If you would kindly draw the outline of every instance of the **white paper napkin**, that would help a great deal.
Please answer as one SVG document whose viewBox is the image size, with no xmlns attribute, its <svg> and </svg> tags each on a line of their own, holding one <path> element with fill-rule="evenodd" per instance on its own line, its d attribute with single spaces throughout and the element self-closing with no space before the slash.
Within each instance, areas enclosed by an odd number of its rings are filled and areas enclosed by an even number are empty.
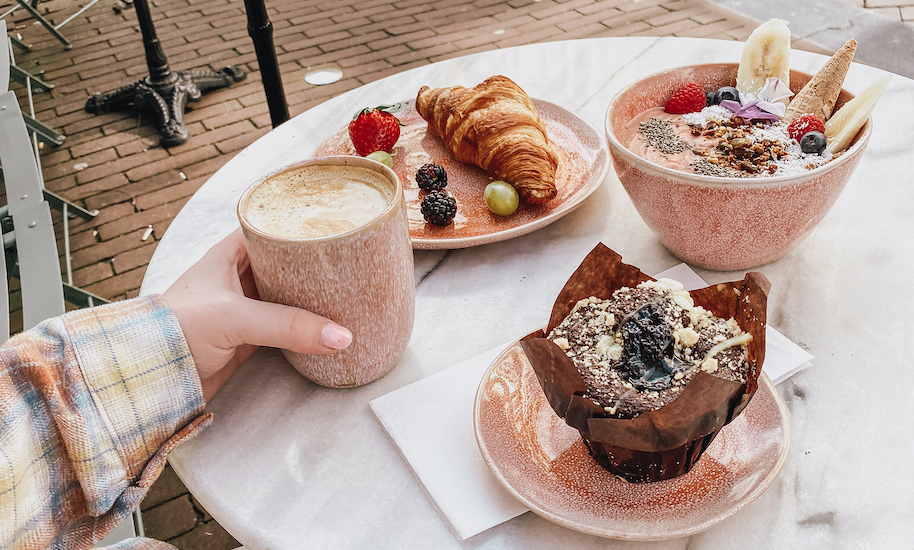
<svg viewBox="0 0 914 550">
<path fill-rule="evenodd" d="M 427 494 L 457 537 L 463 540 L 519 515 L 529 510 L 511 495 L 490 472 L 478 449 L 473 424 L 473 412 L 476 392 L 483 375 L 495 359 L 511 343 L 508 342 L 452 367 L 371 401 L 370 407 L 409 465 Z M 766 332 L 766 354 L 764 371 L 775 384 L 809 366 L 813 356 L 769 326 Z M 689 290 L 705 287 L 706 283 L 685 264 L 680 264 L 657 275 L 678 280 Z"/>
</svg>

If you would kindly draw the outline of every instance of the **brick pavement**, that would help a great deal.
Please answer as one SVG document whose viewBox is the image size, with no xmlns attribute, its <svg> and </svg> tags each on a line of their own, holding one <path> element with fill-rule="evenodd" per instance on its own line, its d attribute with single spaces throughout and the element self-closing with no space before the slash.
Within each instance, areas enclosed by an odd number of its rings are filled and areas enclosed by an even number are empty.
<svg viewBox="0 0 914 550">
<path fill-rule="evenodd" d="M 41 160 L 47 188 L 90 209 L 100 210 L 95 220 L 70 222 L 74 283 L 108 299 L 136 297 L 146 267 L 158 241 L 187 199 L 229 158 L 271 129 L 241 0 L 152 0 L 151 7 L 159 37 L 173 69 L 220 68 L 230 62 L 248 69 L 249 79 L 228 88 L 209 92 L 185 114 L 191 137 L 187 144 L 166 149 L 159 145 L 157 132 L 139 116 L 125 112 L 94 116 L 83 109 L 90 93 L 110 91 L 139 79 L 146 71 L 140 33 L 132 8 L 115 0 L 104 0 L 62 29 L 74 46 L 67 52 L 50 34 L 19 12 L 8 18 L 12 31 L 34 47 L 28 53 L 16 51 L 18 65 L 56 86 L 51 92 L 34 96 L 37 118 L 67 135 L 63 146 L 43 149 Z M 268 2 L 289 107 L 293 116 L 348 90 L 395 73 L 451 57 L 534 42 L 608 36 L 683 36 L 744 40 L 758 22 L 700 0 L 273 0 Z M 238 545 L 191 497 L 169 467 L 143 504 L 147 535 L 167 540 L 183 549 L 231 549 Z M 310 69 L 325 66 L 342 68 L 344 79 L 318 88 L 302 81 Z M 68 0 L 52 0 L 39 7 L 57 22 L 75 9 Z M 797 42 L 794 46 L 821 52 L 813 44 Z"/>
</svg>

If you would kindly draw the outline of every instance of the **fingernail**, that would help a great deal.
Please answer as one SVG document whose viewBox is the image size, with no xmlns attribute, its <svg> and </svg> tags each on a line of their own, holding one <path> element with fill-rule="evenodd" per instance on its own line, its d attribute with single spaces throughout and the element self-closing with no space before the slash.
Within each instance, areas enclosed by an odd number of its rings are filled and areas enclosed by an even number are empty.
<svg viewBox="0 0 914 550">
<path fill-rule="evenodd" d="M 344 349 L 350 345 L 352 341 L 352 335 L 350 331 L 345 328 L 335 324 L 329 323 L 323 327 L 321 334 L 321 343 L 325 346 L 332 349 L 340 350 Z"/>
</svg>

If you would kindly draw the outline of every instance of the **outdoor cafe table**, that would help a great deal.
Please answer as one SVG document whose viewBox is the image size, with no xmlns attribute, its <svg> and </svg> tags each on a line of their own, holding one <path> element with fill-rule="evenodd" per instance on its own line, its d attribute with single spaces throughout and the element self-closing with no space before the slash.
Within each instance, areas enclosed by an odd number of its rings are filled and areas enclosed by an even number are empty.
<svg viewBox="0 0 914 550">
<path fill-rule="evenodd" d="M 295 372 L 275 349 L 261 350 L 244 365 L 208 407 L 216 419 L 208 429 L 170 454 L 171 463 L 192 493 L 225 528 L 248 548 L 703 548 L 908 548 L 914 540 L 914 398 L 912 392 L 914 321 L 914 81 L 896 75 L 874 113 L 874 130 L 867 150 L 841 198 L 809 238 L 780 260 L 758 268 L 771 280 L 768 322 L 816 356 L 813 366 L 777 386 L 790 411 L 791 442 L 785 466 L 769 490 L 736 515 L 694 537 L 647 544 L 602 539 L 567 529 L 529 512 L 461 542 L 454 537 L 369 408 L 368 402 L 525 334 L 545 324 L 553 300 L 572 271 L 599 241 L 648 273 L 657 273 L 678 263 L 641 220 L 612 170 L 598 190 L 577 210 L 545 228 L 507 241 L 455 251 L 415 251 L 416 321 L 411 341 L 396 370 L 377 382 L 357 389 L 335 390 L 315 386 Z M 215 174 L 178 214 L 159 244 L 142 285 L 142 294 L 162 292 L 213 245 L 238 226 L 234 207 L 242 191 L 259 176 L 292 161 L 307 158 L 324 137 L 347 124 L 356 109 L 415 97 L 420 86 L 474 85 L 493 74 L 505 74 L 531 95 L 571 110 L 602 130 L 606 108 L 617 91 L 635 79 L 663 69 L 703 62 L 738 62 L 743 44 L 726 41 L 668 38 L 611 38 L 547 43 L 493 51 L 424 66 L 362 86 L 303 113 L 256 141 Z M 883 72 L 856 64 L 846 77 L 845 88 L 858 94 Z M 791 68 L 814 74 L 827 58 L 794 50 Z M 709 284 L 742 278 L 743 274 L 696 270 Z"/>
</svg>

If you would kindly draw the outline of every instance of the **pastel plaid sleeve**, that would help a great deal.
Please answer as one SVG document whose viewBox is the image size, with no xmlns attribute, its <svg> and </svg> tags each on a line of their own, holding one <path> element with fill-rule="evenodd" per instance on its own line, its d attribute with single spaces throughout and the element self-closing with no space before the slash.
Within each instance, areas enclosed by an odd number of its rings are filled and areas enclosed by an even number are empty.
<svg viewBox="0 0 914 550">
<path fill-rule="evenodd" d="M 63 549 L 88 548 L 103 537 L 135 508 L 163 469 L 167 452 L 208 424 L 212 416 L 202 414 L 204 403 L 199 378 L 178 321 L 160 296 L 150 296 L 77 311 L 47 321 L 13 338 L 0 351 L 0 548 L 23 549 L 55 547 Z M 136 545 L 156 544 L 138 539 Z"/>
</svg>

